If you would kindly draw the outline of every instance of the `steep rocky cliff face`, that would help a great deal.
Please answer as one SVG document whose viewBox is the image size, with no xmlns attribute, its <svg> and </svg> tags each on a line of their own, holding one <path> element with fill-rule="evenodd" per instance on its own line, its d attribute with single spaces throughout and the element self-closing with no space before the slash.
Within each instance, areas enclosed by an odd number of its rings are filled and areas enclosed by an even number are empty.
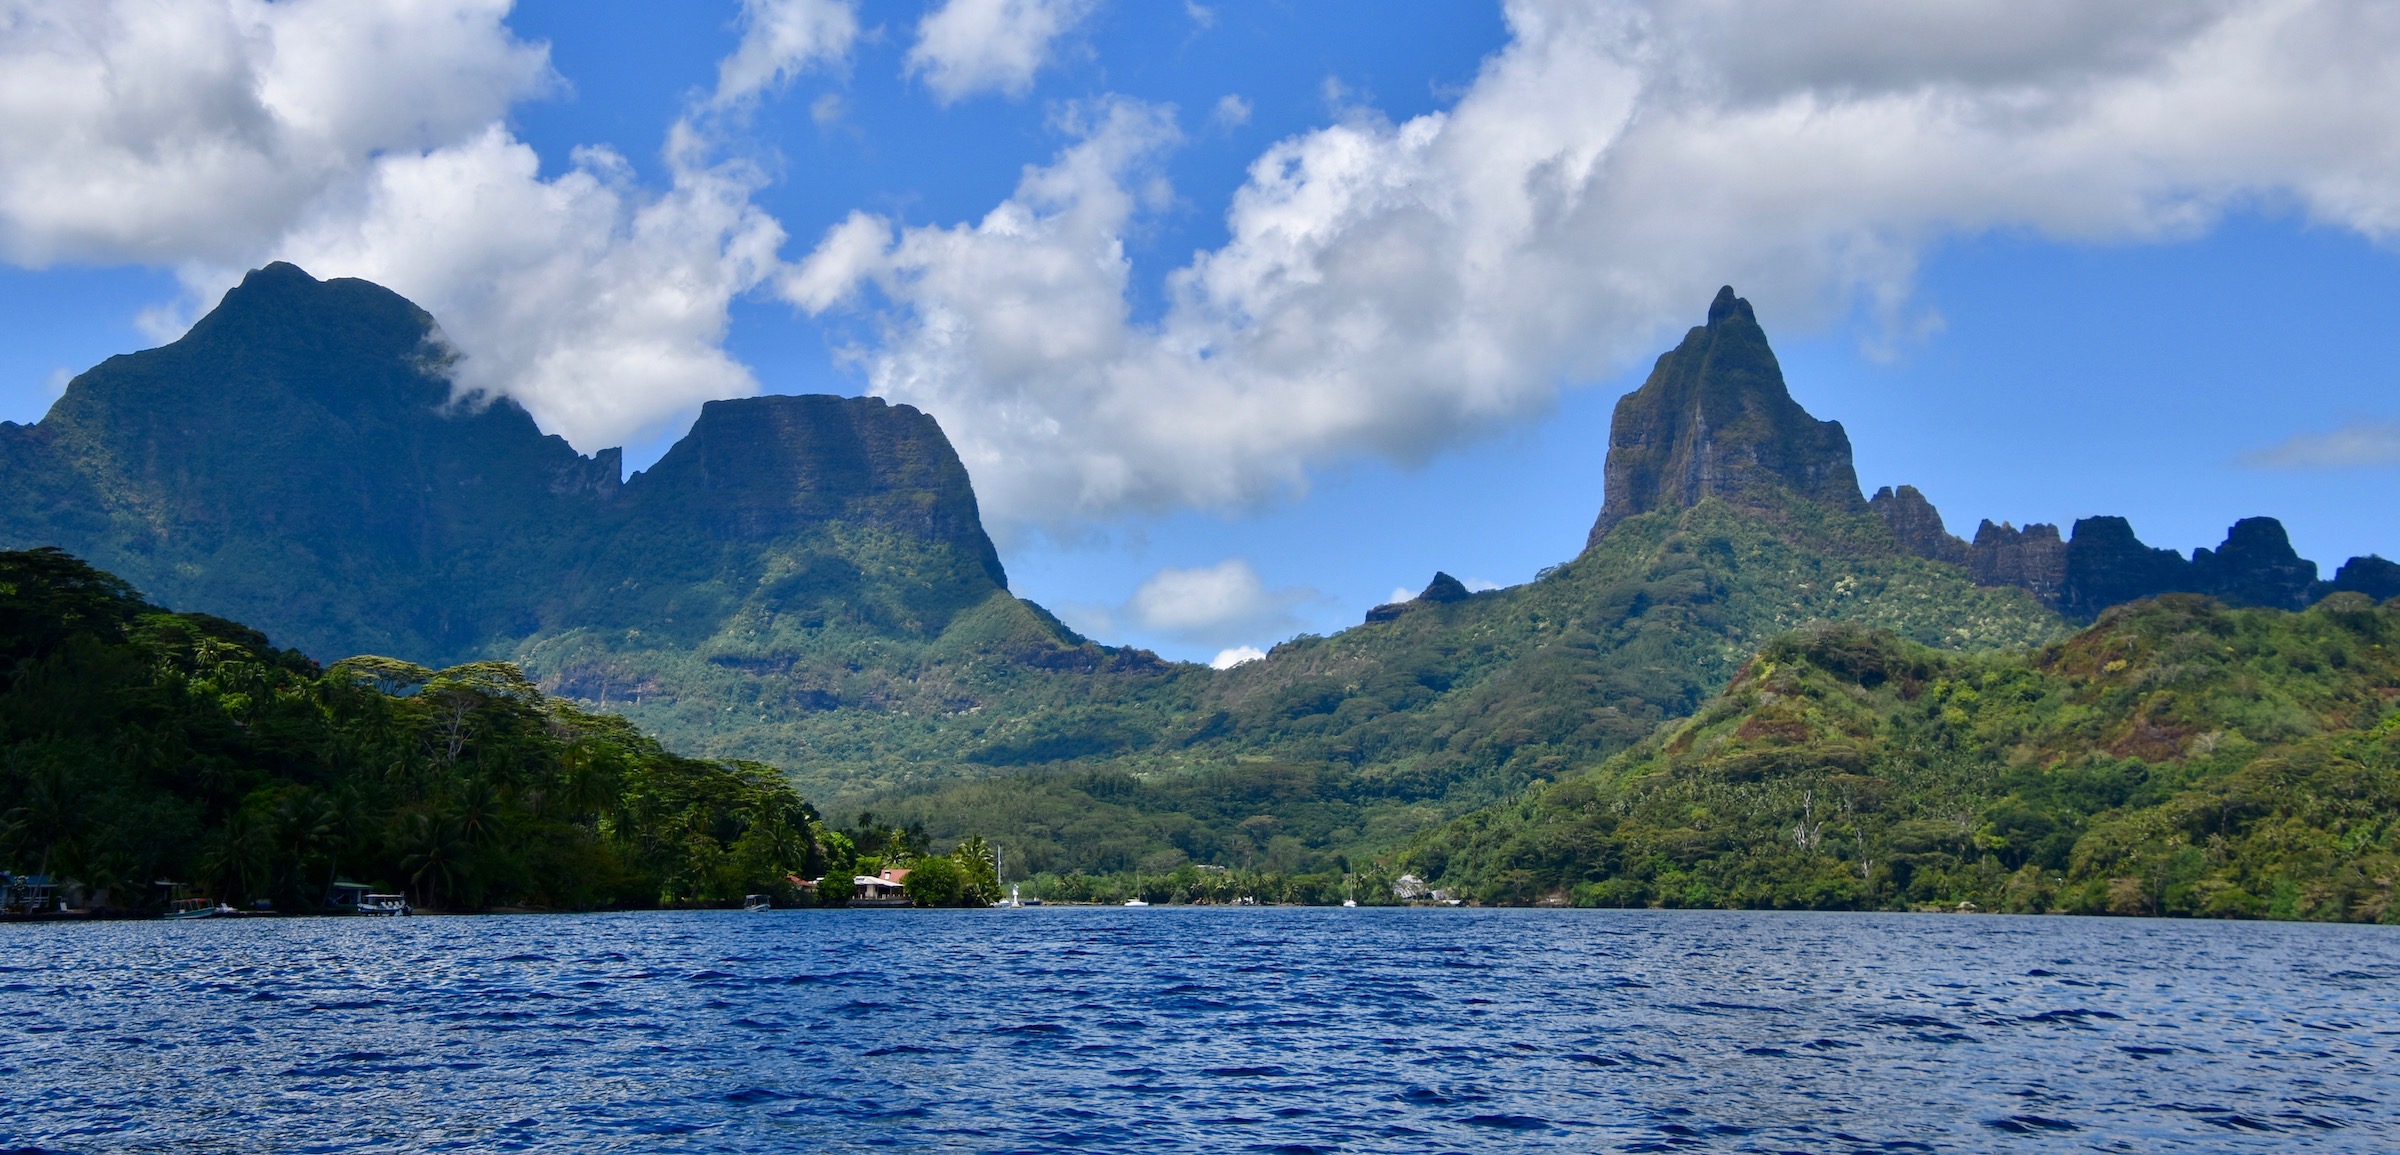
<svg viewBox="0 0 2400 1155">
<path fill-rule="evenodd" d="M 2076 521 L 2071 539 L 2062 539 L 2056 526 L 2037 523 L 2022 528 L 1982 521 L 1972 546 L 1948 534 L 1933 504 L 1911 486 L 1881 488 L 1869 502 L 1903 550 L 1927 559 L 1965 566 L 1980 586 L 2013 586 L 2029 591 L 2045 606 L 2084 622 L 2110 607 L 2166 593 L 2204 593 L 2237 607 L 2303 609 L 2330 593 L 2348 590 L 2382 599 L 2400 595 L 2400 566 L 2375 556 L 2352 558 L 2332 582 L 2318 581 L 2316 563 L 2299 557 L 2277 519 L 2256 516 L 2235 522 L 2218 549 L 2198 548 L 2188 560 L 2174 550 L 2149 547 L 2140 541 L 2125 518 L 2103 516 Z"/>
<path fill-rule="evenodd" d="M 1884 520 L 1901 548 L 1917 556 L 1956 565 L 1967 565 L 1969 556 L 1969 544 L 1949 533 L 1934 506 L 1914 486 L 1902 485 L 1896 488 L 1882 486 L 1869 501 L 1869 508 Z"/>
<path fill-rule="evenodd" d="M 721 540 L 765 540 L 837 521 L 955 545 L 972 552 L 993 585 L 1006 585 L 1005 572 L 982 526 L 970 479 L 934 418 L 908 406 L 891 406 L 881 399 L 820 396 L 763 397 L 707 402 L 688 434 L 627 486 L 628 508 L 637 519 L 661 524 L 685 522 Z"/>
<path fill-rule="evenodd" d="M 1614 525 L 1645 512 L 1688 508 L 1712 495 L 1738 507 L 1768 506 L 1786 492 L 1833 510 L 1853 513 L 1864 508 L 1847 438 L 1838 422 L 1815 420 L 1790 396 L 1778 363 L 1749 303 L 1723 288 L 1709 309 L 1706 325 L 1691 329 L 1678 347 L 1661 357 L 1642 387 L 1621 399 L 1614 410 L 1606 465 L 1604 505 L 1586 544 L 1596 544 Z"/>
<path fill-rule="evenodd" d="M 2056 610 L 2066 577 L 2066 547 L 2055 525 L 2034 522 L 2020 530 L 2007 523 L 1995 524 L 1987 519 L 1981 522 L 1969 554 L 1968 568 L 1979 586 L 2014 586 L 2028 590 L 2045 605 Z"/>
<path fill-rule="evenodd" d="M 2022 530 L 1983 521 L 1966 560 L 1977 585 L 2022 587 L 2070 618 L 2088 622 L 2106 608 L 2166 593 L 2204 593 L 2233 606 L 2300 610 L 2333 592 L 2354 591 L 2380 599 L 2400 595 L 2400 566 L 2371 555 L 2349 559 L 2333 582 L 2319 581 L 2317 564 L 2298 556 L 2279 520 L 2258 516 L 2236 521 L 2218 549 L 2199 548 L 2189 560 L 2175 550 L 2151 547 L 2140 541 L 2126 518 L 2106 516 L 2077 520 L 2068 539 L 2062 540 L 2055 526 L 2033 523 Z"/>
<path fill-rule="evenodd" d="M 505 652 L 529 634 L 588 626 L 675 624 L 689 637 L 709 634 L 735 609 L 827 593 L 892 604 L 879 620 L 923 631 L 1005 587 L 1005 572 L 981 527 L 965 469 L 930 416 L 872 398 L 774 397 L 708 404 L 691 433 L 651 469 L 622 484 L 617 450 L 583 457 L 505 398 L 477 405 L 453 400 L 430 317 L 396 294 L 361 280 L 319 281 L 287 263 L 256 270 L 178 342 L 111 359 L 77 378 L 38 425 L 0 425 L 0 546 L 59 545 L 125 577 L 157 601 L 249 622 L 323 659 L 373 651 L 436 664 Z"/>
<path fill-rule="evenodd" d="M 2317 564 L 2298 557 L 2278 519 L 2256 516 L 2235 522 L 2219 549 L 2196 548 L 2191 561 L 2191 584 L 2232 605 L 2296 610 L 2304 608 L 2321 595 Z"/>
<path fill-rule="evenodd" d="M 2148 547 L 2137 538 L 2126 518 L 2102 515 L 2075 521 L 2066 549 L 2067 567 L 2058 608 L 2070 618 L 2089 621 L 2105 608 L 2196 584 L 2185 559 L 2175 550 Z"/>
<path fill-rule="evenodd" d="M 2400 565 L 2376 555 L 2354 557 L 2339 568 L 2331 584 L 2332 592 L 2356 592 L 2380 601 L 2400 596 Z"/>
</svg>

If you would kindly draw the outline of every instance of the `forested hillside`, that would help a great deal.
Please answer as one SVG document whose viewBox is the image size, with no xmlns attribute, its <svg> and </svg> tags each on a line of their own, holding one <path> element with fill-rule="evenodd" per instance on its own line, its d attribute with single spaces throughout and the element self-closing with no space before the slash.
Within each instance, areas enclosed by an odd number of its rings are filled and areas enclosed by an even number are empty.
<svg viewBox="0 0 2400 1155">
<path fill-rule="evenodd" d="M 2025 652 L 1948 654 L 1859 626 L 1821 626 L 1768 645 L 1704 711 L 1605 764 L 1453 824 L 1408 851 L 1409 865 L 1482 901 L 1632 905 L 1860 908 L 1964 904 L 1994 910 L 2400 921 L 2392 900 L 2400 856 L 2400 605 L 2339 593 L 2302 612 L 2232 608 L 2183 594 L 2114 609 L 2072 639 Z"/>
<path fill-rule="evenodd" d="M 1008 831 L 1029 869 L 1094 870 L 1160 869 L 1182 860 L 1303 870 L 1392 848 L 1410 833 L 1632 746 L 1663 722 L 1692 713 L 1770 638 L 1818 620 L 1883 627 L 1927 645 L 1955 649 L 2022 648 L 2063 634 L 2064 624 L 2017 589 L 1977 589 L 1960 569 L 1901 554 L 1873 514 L 1832 512 L 1804 499 L 1764 495 L 1740 508 L 1721 498 L 1629 518 L 1579 558 L 1532 583 L 1451 602 L 1414 604 L 1391 620 L 1279 645 L 1267 659 L 1218 674 L 1161 678 L 1116 702 L 1063 710 L 889 722 L 928 759 L 963 758 L 979 767 L 1073 759 L 1041 770 L 888 794 L 876 808 L 920 821 L 938 837 L 978 830 Z"/>
<path fill-rule="evenodd" d="M 1951 661 L 2050 644 L 2105 607 L 2176 589 L 2212 594 L 2225 604 L 2301 608 L 2328 594 L 2400 592 L 2400 565 L 2355 557 L 2326 582 L 2270 518 L 2247 518 L 2192 559 L 2142 544 L 2120 517 L 1980 530 L 1971 546 L 1910 486 L 1862 496 L 1843 427 L 1799 407 L 1751 306 L 1728 289 L 1614 412 L 1604 502 L 1585 551 L 1522 586 L 1470 595 L 1454 582 L 1224 672 L 1091 642 L 1010 591 L 964 468 L 931 415 L 871 398 L 767 397 L 713 403 L 655 466 L 623 479 L 616 451 L 581 456 L 504 398 L 452 396 L 434 319 L 381 287 L 276 265 L 254 272 L 177 343 L 112 359 L 76 378 L 40 424 L 0 424 L 0 546 L 65 546 L 164 603 L 240 618 L 301 651 L 280 651 L 223 619 L 153 610 L 111 579 L 91 637 L 24 651 L 12 703 L 30 719 L 7 735 L 13 861 L 73 860 L 82 878 L 206 877 L 223 892 L 304 898 L 314 871 L 368 871 L 460 904 L 683 901 L 770 877 L 737 843 L 804 794 L 837 814 L 862 810 L 934 841 L 994 837 L 1019 871 L 1163 872 L 1184 864 L 1324 874 L 1417 846 L 1427 861 L 1495 899 L 1560 894 L 1664 900 L 1668 884 L 1570 855 L 1541 866 L 1445 823 L 1589 772 L 1696 712 L 1779 636 L 1838 622 Z M 1919 849 L 1876 851 L 1870 823 L 1855 888 L 1806 902 L 1890 902 L 1951 885 L 1917 884 Z M 599 807 L 571 769 L 589 755 L 608 765 L 613 798 L 669 797 L 709 834 L 666 843 L 650 810 Z M 1798 901 L 1711 876 L 1700 891 L 1726 901 Z M 1951 870 L 2026 867 L 1963 845 Z"/>
<path fill-rule="evenodd" d="M 823 866 L 813 812 L 772 767 L 677 757 L 618 717 L 589 713 L 540 692 L 507 664 L 476 663 L 435 671 L 391 659 L 357 658 L 325 668 L 239 624 L 206 615 L 170 613 L 144 602 L 123 582 L 56 550 L 0 553 L 0 869 L 76 880 L 93 906 L 157 908 L 165 879 L 237 905 L 264 898 L 285 912 L 317 909 L 338 877 L 409 894 L 421 904 L 447 908 L 636 906 L 735 899 L 748 892 L 788 890 L 787 877 Z"/>
</svg>

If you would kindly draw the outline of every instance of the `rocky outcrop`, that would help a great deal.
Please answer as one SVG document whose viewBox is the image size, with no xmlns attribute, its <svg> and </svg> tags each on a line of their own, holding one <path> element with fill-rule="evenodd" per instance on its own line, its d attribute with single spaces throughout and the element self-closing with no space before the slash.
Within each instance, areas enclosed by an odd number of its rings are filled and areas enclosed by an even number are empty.
<svg viewBox="0 0 2400 1155">
<path fill-rule="evenodd" d="M 653 466 L 627 483 L 627 505 L 640 517 L 669 522 L 720 540 L 763 541 L 831 522 L 877 527 L 926 541 L 946 543 L 977 559 L 995 585 L 1006 586 L 1005 572 L 981 523 L 971 483 L 958 456 L 933 418 L 908 405 L 892 406 L 882 399 L 815 395 L 759 397 L 706 403 L 690 431 Z"/>
<path fill-rule="evenodd" d="M 1471 597 L 1471 593 L 1462 582 L 1445 572 L 1437 571 L 1428 586 L 1411 600 L 1379 605 L 1369 610 L 1364 620 L 1368 623 L 1395 620 L 1411 610 L 1463 601 Z"/>
<path fill-rule="evenodd" d="M 2074 620 L 2089 620 L 2108 607 L 2167 592 L 2200 592 L 2188 562 L 2175 550 L 2149 547 L 2137 539 L 2128 521 L 2122 517 L 2101 516 L 2077 520 L 2068 543 L 2066 580 L 2056 608 Z"/>
<path fill-rule="evenodd" d="M 2316 563 L 2298 557 L 2278 519 L 2255 516 L 2235 522 L 2224 541 L 2215 551 L 2203 547 L 2193 551 L 2190 585 L 2232 605 L 2302 610 L 2319 596 Z"/>
<path fill-rule="evenodd" d="M 1595 545 L 1617 523 L 1650 510 L 1686 508 L 1712 495 L 1741 506 L 1787 492 L 1844 512 L 1864 510 L 1849 443 L 1839 422 L 1815 420 L 1790 396 L 1778 363 L 1748 303 L 1724 287 L 1710 307 L 1706 325 L 1690 330 L 1677 348 L 1660 357 L 1643 386 L 1619 400 L 1613 415 L 1605 471 L 1604 506 L 1586 542 Z"/>
<path fill-rule="evenodd" d="M 2354 589 L 2375 596 L 2400 595 L 2400 567 L 2377 557 L 2353 558 L 2330 583 L 2317 580 L 2317 564 L 2299 557 L 2278 520 L 2258 516 L 2237 521 L 2217 549 L 2200 548 L 2188 560 L 2175 550 L 2146 546 L 2123 517 L 2103 516 L 2078 520 L 2064 543 L 2053 525 L 2033 524 L 2020 531 L 1984 520 L 1969 552 L 1968 567 L 1978 585 L 2024 587 L 2046 605 L 2075 620 L 2089 621 L 2106 608 L 2165 593 L 2203 593 L 2235 606 L 2301 609 L 2333 590 Z"/>
<path fill-rule="evenodd" d="M 1814 420 L 1790 395 L 1773 352 L 1748 303 L 1726 286 L 1714 299 L 1705 325 L 1690 330 L 1676 348 L 1660 357 L 1643 386 L 1619 400 L 1612 416 L 1603 507 L 1586 541 L 1596 546 L 1615 525 L 1651 510 L 1687 508 L 1709 496 L 1754 509 L 1771 510 L 1792 495 L 1841 512 L 1874 511 L 1899 549 L 1916 556 L 1966 567 L 1978 585 L 2023 587 L 2041 603 L 2073 619 L 2089 621 L 2108 607 L 2168 592 L 2204 593 L 2236 605 L 2300 609 L 2333 589 L 2351 589 L 2377 597 L 2400 596 L 2400 566 L 2377 558 L 2354 558 L 2331 583 L 2318 581 L 2316 564 L 2296 555 L 2280 523 L 2269 517 L 2239 520 L 2216 549 L 2199 549 L 2190 557 L 2141 543 L 2125 518 L 2105 516 L 2081 519 L 2066 536 L 2053 525 L 1981 522 L 1971 544 L 1949 533 L 1934 505 L 1912 486 L 1884 487 L 1862 502 L 1846 434 L 1838 422 Z M 1397 603 L 1370 610 L 1369 621 L 1396 619 L 1413 603 Z"/>
<path fill-rule="evenodd" d="M 2380 601 L 2400 596 L 2400 564 L 2385 559 L 2378 555 L 2371 554 L 2352 558 L 2338 569 L 2326 592 L 2356 592 Z"/>
<path fill-rule="evenodd" d="M 1881 487 L 1868 502 L 1869 508 L 1881 517 L 1902 549 L 1919 557 L 1964 566 L 1968 564 L 1970 548 L 1967 542 L 1949 533 L 1935 507 L 1913 486 Z"/>
<path fill-rule="evenodd" d="M 2020 530 L 2005 522 L 1997 525 L 1987 519 L 1981 522 L 1969 551 L 1968 568 L 1976 584 L 1986 586 L 2014 586 L 2028 590 L 2046 606 L 2056 610 L 2066 579 L 2067 560 L 2066 547 L 2055 524 L 2032 523 Z"/>
</svg>

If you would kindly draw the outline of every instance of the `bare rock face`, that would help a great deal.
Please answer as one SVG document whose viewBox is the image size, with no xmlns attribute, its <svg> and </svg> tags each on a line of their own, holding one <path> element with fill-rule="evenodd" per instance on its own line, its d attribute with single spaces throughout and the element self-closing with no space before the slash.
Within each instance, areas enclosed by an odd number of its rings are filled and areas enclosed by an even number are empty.
<svg viewBox="0 0 2400 1155">
<path fill-rule="evenodd" d="M 2400 564 L 2371 554 L 2352 558 L 2338 569 L 2327 592 L 2357 592 L 2380 601 L 2400 596 Z"/>
<path fill-rule="evenodd" d="M 2072 619 L 2089 620 L 2108 607 L 2167 592 L 2200 592 L 2189 562 L 2175 550 L 2150 547 L 2139 541 L 2126 518 L 2111 516 L 2079 519 L 2074 525 L 2067 551 L 2067 577 L 2058 608 Z"/>
<path fill-rule="evenodd" d="M 994 585 L 1006 586 L 1002 564 L 983 529 L 968 474 L 934 418 L 910 406 L 889 404 L 878 397 L 760 396 L 706 403 L 690 431 L 652 467 L 626 484 L 628 504 L 637 515 L 730 541 L 764 541 L 832 522 L 873 526 L 919 540 L 949 543 L 977 559 Z"/>
<path fill-rule="evenodd" d="M 2272 518 L 2248 518 L 2235 523 L 2218 549 L 2198 548 L 2188 560 L 2175 550 L 2151 547 L 2140 541 L 2125 518 L 2106 516 L 2078 520 L 2064 543 L 2053 525 L 2033 524 L 2021 531 L 1983 521 L 1967 562 L 1978 585 L 2017 585 L 2071 619 L 2089 621 L 2109 607 L 2165 593 L 2203 593 L 2235 606 L 2301 609 L 2334 590 L 2354 589 L 2371 595 L 2387 586 L 2400 595 L 2400 567 L 2377 557 L 2351 559 L 2335 582 L 2318 582 L 2316 563 L 2297 557 L 2280 522 Z"/>
<path fill-rule="evenodd" d="M 2301 609 L 2314 602 L 2318 584 L 2316 563 L 2298 557 L 2278 519 L 2255 516 L 2235 522 L 2219 549 L 2196 548 L 2191 563 L 2192 585 L 2232 605 Z"/>
<path fill-rule="evenodd" d="M 1604 506 L 1586 542 L 1595 545 L 1617 522 L 1652 510 L 1686 508 L 1711 495 L 1739 505 L 1767 492 L 1786 491 L 1835 509 L 1856 512 L 1864 509 L 1847 438 L 1839 422 L 1815 420 L 1790 396 L 1778 363 L 1748 303 L 1724 287 L 1710 307 L 1707 324 L 1690 330 L 1679 346 L 1661 357 L 1643 386 L 1621 399 L 1614 410 L 1607 458 Z"/>
<path fill-rule="evenodd" d="M 2055 524 L 2032 523 L 2020 530 L 2005 522 L 1996 525 L 1987 519 L 1981 522 L 1969 552 L 1968 567 L 1976 584 L 1987 586 L 2016 586 L 2027 590 L 2046 606 L 2057 610 L 2066 575 L 2066 547 Z"/>
<path fill-rule="evenodd" d="M 1932 560 L 1963 566 L 1968 564 L 1970 548 L 1967 542 L 1947 532 L 1938 511 L 1914 486 L 1903 485 L 1896 488 L 1882 486 L 1868 502 L 1869 508 L 1885 521 L 1901 548 L 1912 554 Z"/>
</svg>

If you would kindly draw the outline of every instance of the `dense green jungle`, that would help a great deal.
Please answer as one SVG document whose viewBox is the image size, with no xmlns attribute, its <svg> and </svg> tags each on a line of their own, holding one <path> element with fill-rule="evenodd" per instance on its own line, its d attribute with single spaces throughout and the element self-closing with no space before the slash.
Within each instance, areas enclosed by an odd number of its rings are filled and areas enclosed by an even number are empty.
<svg viewBox="0 0 2400 1155">
<path fill-rule="evenodd" d="M 793 874 L 813 877 L 826 867 L 815 813 L 771 767 L 678 758 L 616 716 L 589 713 L 541 693 L 506 663 L 477 663 L 436 671 L 389 659 L 358 658 L 325 668 L 233 621 L 151 607 L 121 581 L 55 549 L 0 553 L 0 864 L 16 873 L 74 880 L 80 905 L 124 910 L 159 909 L 175 892 L 158 883 L 178 883 L 221 902 L 293 912 L 322 908 L 335 880 L 354 879 L 437 908 L 642 906 L 739 900 L 746 893 L 787 893 Z"/>
<path fill-rule="evenodd" d="M 2066 625 L 2018 590 L 1976 589 L 1958 569 L 1898 553 L 1880 520 L 1790 499 L 1742 510 L 1716 499 L 1629 519 L 1582 556 L 1528 584 L 1447 603 L 1421 602 L 1393 619 L 1281 644 L 1264 660 L 1220 672 L 1182 666 L 1151 675 L 1118 675 L 1120 701 L 966 716 L 800 719 L 794 725 L 841 725 L 862 738 L 892 743 L 918 764 L 958 763 L 981 774 L 880 796 L 874 807 L 947 836 L 1007 830 L 1012 853 L 1029 871 L 1166 873 L 1185 862 L 1312 874 L 1392 852 L 1419 831 L 1631 746 L 1666 720 L 1690 715 L 1768 639 L 1817 619 L 1883 627 L 1928 645 L 1955 648 L 2024 647 L 2062 634 Z M 1017 760 L 1044 764 L 999 775 L 992 771 Z"/>
<path fill-rule="evenodd" d="M 1410 847 L 1409 865 L 1485 902 L 1864 909 L 1923 906 L 2008 911 L 2400 921 L 2400 709 L 2400 604 L 2339 592 L 2307 610 L 2232 609 L 2205 597 L 2175 594 L 2112 609 L 2075 637 L 2024 652 L 1941 653 L 1876 630 L 1820 625 L 1769 644 L 1708 707 L 1614 759 L 1462 820 Z"/>
</svg>

